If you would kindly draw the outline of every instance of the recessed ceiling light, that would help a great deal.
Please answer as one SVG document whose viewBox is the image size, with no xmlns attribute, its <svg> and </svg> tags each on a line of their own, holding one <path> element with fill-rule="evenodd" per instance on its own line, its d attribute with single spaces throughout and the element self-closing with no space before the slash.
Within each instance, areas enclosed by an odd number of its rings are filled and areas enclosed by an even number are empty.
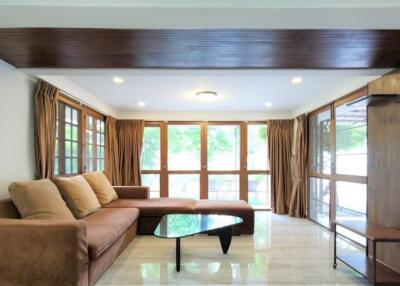
<svg viewBox="0 0 400 286">
<path fill-rule="evenodd" d="M 270 102 L 265 102 L 265 107 L 267 107 L 267 108 L 272 106 L 272 103 Z"/>
<path fill-rule="evenodd" d="M 138 104 L 139 107 L 145 107 L 146 105 L 146 103 L 142 101 L 139 101 Z"/>
<path fill-rule="evenodd" d="M 122 84 L 124 82 L 123 78 L 119 77 L 115 76 L 117 77 L 113 77 L 113 79 L 114 83 L 118 84 Z"/>
<path fill-rule="evenodd" d="M 293 77 L 291 81 L 293 85 L 294 84 L 298 84 L 302 82 L 303 80 L 303 78 L 299 76 L 295 77 Z"/>
<path fill-rule="evenodd" d="M 196 93 L 196 98 L 200 101 L 206 102 L 210 102 L 215 100 L 219 97 L 218 96 L 217 92 L 211 91 L 201 91 Z"/>
</svg>

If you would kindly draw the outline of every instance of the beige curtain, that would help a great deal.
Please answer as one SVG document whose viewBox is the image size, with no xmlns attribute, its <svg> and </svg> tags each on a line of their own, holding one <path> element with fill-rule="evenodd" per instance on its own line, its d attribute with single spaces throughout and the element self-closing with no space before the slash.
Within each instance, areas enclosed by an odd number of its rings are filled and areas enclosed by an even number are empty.
<svg viewBox="0 0 400 286">
<path fill-rule="evenodd" d="M 141 186 L 141 173 L 140 162 L 143 139 L 144 131 L 144 120 L 116 120 L 116 132 L 118 144 L 119 176 L 117 181 L 118 185 L 133 186 Z"/>
<path fill-rule="evenodd" d="M 112 185 L 121 185 L 120 179 L 119 158 L 119 154 L 117 137 L 116 124 L 116 120 L 111 117 L 107 117 L 106 122 L 106 133 L 105 156 L 105 173 Z"/>
<path fill-rule="evenodd" d="M 56 130 L 57 108 L 57 101 L 58 89 L 45 81 L 39 80 L 37 86 L 36 94 L 34 98 L 35 116 L 35 126 L 34 130 L 35 138 L 35 153 L 36 173 L 35 175 L 37 179 L 52 178 L 54 170 L 54 162 L 55 142 Z"/>
<path fill-rule="evenodd" d="M 292 187 L 291 180 L 292 180 L 291 173 L 291 148 L 293 128 L 293 120 L 270 120 L 268 123 L 268 139 L 269 157 L 271 169 L 272 205 L 272 212 L 279 214 L 287 214 L 288 212 L 290 200 L 290 195 Z"/>
<path fill-rule="evenodd" d="M 307 117 L 304 113 L 296 118 L 297 122 L 297 126 L 295 148 L 295 161 L 292 192 L 290 202 L 289 215 L 292 216 L 303 218 L 307 217 L 308 207 L 307 180 L 307 170 L 308 142 Z"/>
</svg>

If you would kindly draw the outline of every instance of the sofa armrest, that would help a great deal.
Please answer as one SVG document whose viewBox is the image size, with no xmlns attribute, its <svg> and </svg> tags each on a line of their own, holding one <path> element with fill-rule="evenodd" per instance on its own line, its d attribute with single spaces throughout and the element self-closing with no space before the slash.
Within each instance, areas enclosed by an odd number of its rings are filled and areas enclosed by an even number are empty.
<svg viewBox="0 0 400 286">
<path fill-rule="evenodd" d="M 114 188 L 117 194 L 119 199 L 149 199 L 150 197 L 150 192 L 149 187 L 137 186 L 114 186 Z"/>
<path fill-rule="evenodd" d="M 30 220 L 11 219 L 0 219 L 0 269 L 1 285 L 35 285 L 88 285 L 88 250 L 86 230 L 86 223 L 82 221 Z"/>
</svg>

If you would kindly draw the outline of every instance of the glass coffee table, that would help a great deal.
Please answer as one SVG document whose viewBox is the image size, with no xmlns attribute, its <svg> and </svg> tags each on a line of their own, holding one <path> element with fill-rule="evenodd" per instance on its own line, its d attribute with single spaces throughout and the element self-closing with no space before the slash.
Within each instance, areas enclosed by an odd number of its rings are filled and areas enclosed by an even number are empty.
<svg viewBox="0 0 400 286">
<path fill-rule="evenodd" d="M 169 214 L 163 216 L 154 233 L 154 235 L 161 238 L 176 239 L 176 271 L 180 272 L 180 239 L 184 237 L 215 230 L 218 234 L 223 253 L 226 254 L 228 251 L 231 243 L 233 232 L 233 226 L 242 223 L 243 219 L 239 217 L 227 215 L 201 214 Z"/>
</svg>

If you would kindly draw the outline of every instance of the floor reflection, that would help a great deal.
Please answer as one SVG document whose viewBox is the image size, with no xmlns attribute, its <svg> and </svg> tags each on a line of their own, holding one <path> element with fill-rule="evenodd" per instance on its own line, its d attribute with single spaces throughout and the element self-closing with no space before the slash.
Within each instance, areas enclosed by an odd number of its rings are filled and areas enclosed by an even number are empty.
<svg viewBox="0 0 400 286">
<path fill-rule="evenodd" d="M 273 215 L 269 212 L 256 212 L 256 226 L 254 236 L 234 236 L 227 256 L 223 254 L 217 236 L 199 235 L 182 239 L 182 261 L 180 274 L 175 271 L 175 240 L 162 239 L 151 236 L 141 236 L 136 239 L 115 262 L 99 281 L 96 285 L 156 285 L 160 284 L 183 285 L 215 284 L 268 285 L 276 284 L 283 285 L 369 285 L 365 281 L 343 265 L 339 265 L 337 270 L 332 269 L 333 236 L 320 226 L 305 220 Z M 356 247 L 350 247 L 346 244 L 340 242 L 341 251 L 361 251 Z"/>
</svg>

